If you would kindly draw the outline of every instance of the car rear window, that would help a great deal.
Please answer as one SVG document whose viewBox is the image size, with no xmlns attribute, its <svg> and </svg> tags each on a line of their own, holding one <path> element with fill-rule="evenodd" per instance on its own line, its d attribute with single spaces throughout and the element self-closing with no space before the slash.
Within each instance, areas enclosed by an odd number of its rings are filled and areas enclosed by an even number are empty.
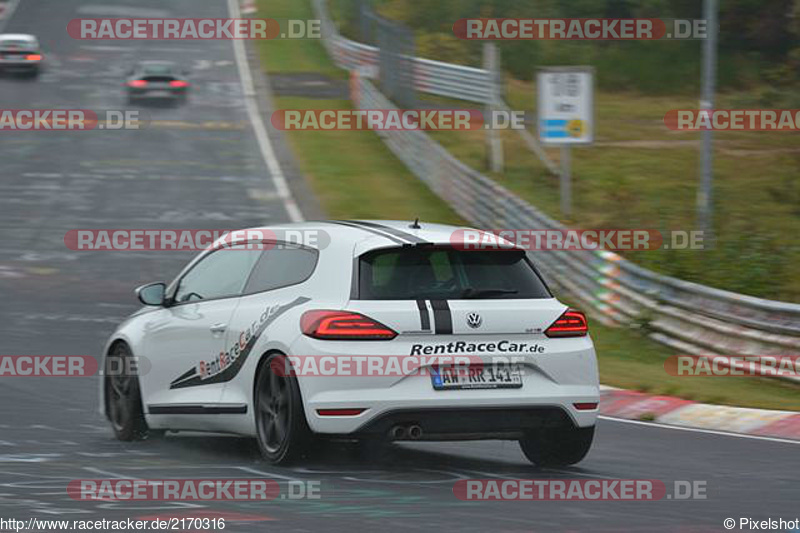
<svg viewBox="0 0 800 533">
<path fill-rule="evenodd" d="M 0 47 L 5 48 L 20 48 L 33 49 L 37 47 L 37 45 L 35 42 L 23 40 L 0 40 Z"/>
<path fill-rule="evenodd" d="M 370 300 L 448 299 L 531 299 L 552 298 L 551 294 L 523 251 L 464 251 L 446 247 L 408 247 L 379 250 L 362 255 L 359 260 L 359 299 Z"/>
<path fill-rule="evenodd" d="M 172 75 L 175 68 L 171 65 L 145 65 L 142 69 L 143 75 Z"/>
</svg>

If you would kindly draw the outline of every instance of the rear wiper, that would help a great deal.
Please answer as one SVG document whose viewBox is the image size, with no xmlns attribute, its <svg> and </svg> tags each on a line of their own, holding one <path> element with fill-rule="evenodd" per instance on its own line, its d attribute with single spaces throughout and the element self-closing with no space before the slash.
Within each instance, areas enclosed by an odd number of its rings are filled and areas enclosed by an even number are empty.
<svg viewBox="0 0 800 533">
<path fill-rule="evenodd" d="M 461 295 L 461 298 L 468 299 L 474 299 L 492 295 L 513 294 L 519 293 L 518 291 L 513 289 L 490 288 L 477 289 L 470 287 L 464 289 Z"/>
</svg>

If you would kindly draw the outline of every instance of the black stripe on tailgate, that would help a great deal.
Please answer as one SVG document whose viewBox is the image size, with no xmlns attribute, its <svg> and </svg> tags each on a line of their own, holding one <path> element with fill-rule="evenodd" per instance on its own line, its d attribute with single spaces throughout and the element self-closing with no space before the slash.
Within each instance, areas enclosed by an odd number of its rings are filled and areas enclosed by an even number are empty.
<svg viewBox="0 0 800 533">
<path fill-rule="evenodd" d="M 430 330 L 430 318 L 429 314 L 425 300 L 416 300 L 420 315 L 421 329 L 424 330 Z"/>
<path fill-rule="evenodd" d="M 453 333 L 451 312 L 448 304 L 446 300 L 431 300 L 431 306 L 433 310 L 435 326 L 435 334 L 451 334 Z"/>
</svg>

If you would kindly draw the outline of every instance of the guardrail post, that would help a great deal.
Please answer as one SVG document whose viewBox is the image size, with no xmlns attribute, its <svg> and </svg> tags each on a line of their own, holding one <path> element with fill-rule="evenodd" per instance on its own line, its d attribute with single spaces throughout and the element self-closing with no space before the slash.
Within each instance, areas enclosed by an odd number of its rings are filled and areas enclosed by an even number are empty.
<svg viewBox="0 0 800 533">
<path fill-rule="evenodd" d="M 488 167 L 493 172 L 502 174 L 504 167 L 504 155 L 502 141 L 498 133 L 494 128 L 493 114 L 498 109 L 501 98 L 500 91 L 500 81 L 499 52 L 495 42 L 486 42 L 483 47 L 483 57 L 484 69 L 489 72 L 490 84 L 489 98 L 485 108 L 484 126 L 486 130 L 486 139 L 489 163 Z"/>
</svg>

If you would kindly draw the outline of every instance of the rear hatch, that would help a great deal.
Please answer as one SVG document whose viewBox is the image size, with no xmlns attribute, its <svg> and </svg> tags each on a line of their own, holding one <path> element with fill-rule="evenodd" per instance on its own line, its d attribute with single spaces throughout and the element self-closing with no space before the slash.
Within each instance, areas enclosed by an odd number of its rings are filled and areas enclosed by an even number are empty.
<svg viewBox="0 0 800 533">
<path fill-rule="evenodd" d="M 554 298 L 523 250 L 485 251 L 467 251 L 441 245 L 418 245 L 376 249 L 366 252 L 356 259 L 351 298 L 343 311 L 319 311 L 328 314 L 324 327 L 321 319 L 302 327 L 306 335 L 319 340 L 313 344 L 315 352 L 338 356 L 353 355 L 386 357 L 386 366 L 393 358 L 405 366 L 403 372 L 372 378 L 368 383 L 358 379 L 337 381 L 341 391 L 329 393 L 328 400 L 347 396 L 355 388 L 378 390 L 387 387 L 404 387 L 403 396 L 425 395 L 427 389 L 418 387 L 418 378 L 429 380 L 434 389 L 513 389 L 523 387 L 527 375 L 545 391 L 553 383 L 576 381 L 570 362 L 593 354 L 588 339 L 550 338 L 554 330 L 547 330 L 557 322 L 561 328 L 575 326 L 564 323 L 567 307 Z M 587 336 L 584 318 L 575 331 L 560 336 Z M 465 365 L 468 374 L 455 379 L 453 374 L 463 371 Z M 548 360 L 557 363 L 557 368 L 544 367 Z M 345 339 L 358 342 L 340 343 L 329 339 Z M 412 357 L 416 358 L 407 371 L 406 362 Z M 453 363 L 461 365 L 461 370 L 453 369 Z M 424 370 L 424 375 L 416 376 L 416 370 Z"/>
<path fill-rule="evenodd" d="M 547 352 L 552 341 L 544 332 L 565 313 L 566 307 L 553 297 L 523 250 L 468 251 L 440 245 L 385 248 L 371 251 L 359 257 L 353 282 L 357 284 L 347 307 L 393 330 L 397 335 L 392 341 L 371 343 L 386 355 L 418 358 L 418 368 L 427 369 L 435 389 L 519 388 L 523 386 L 523 366 L 537 367 L 536 359 Z M 387 377 L 380 381 L 385 386 L 403 381 L 400 377 Z M 451 362 L 468 365 L 468 370 L 455 370 Z"/>
</svg>

